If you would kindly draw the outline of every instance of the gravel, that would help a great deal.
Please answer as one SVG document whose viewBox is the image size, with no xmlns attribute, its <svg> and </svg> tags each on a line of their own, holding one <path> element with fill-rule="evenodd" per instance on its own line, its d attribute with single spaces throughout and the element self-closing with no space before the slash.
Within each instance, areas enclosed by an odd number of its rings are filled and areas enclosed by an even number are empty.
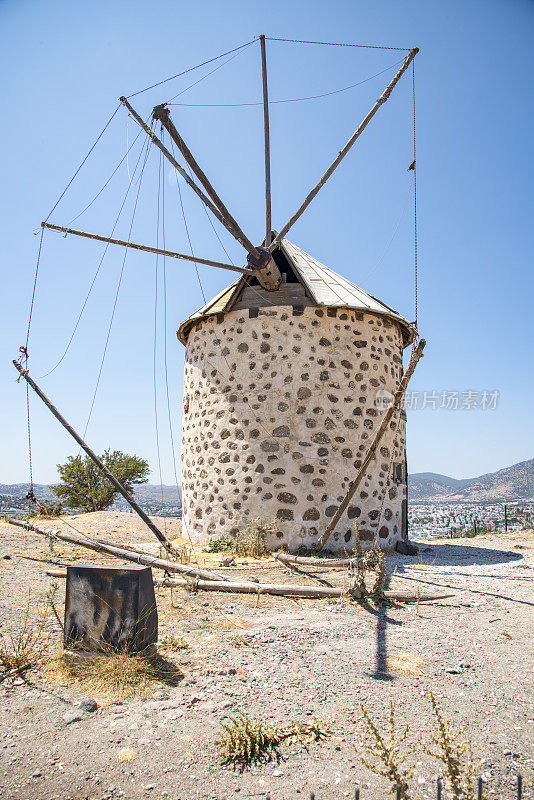
<svg viewBox="0 0 534 800">
<path fill-rule="evenodd" d="M 376 608 L 329 601 L 296 601 L 280 598 L 188 593 L 159 588 L 157 596 L 161 636 L 183 636 L 190 645 L 186 653 L 164 651 L 165 657 L 177 663 L 183 677 L 176 686 L 158 685 L 151 697 L 111 701 L 47 682 L 40 670 L 31 670 L 23 680 L 0 682 L 0 794 L 2 800 L 63 798 L 100 800 L 122 796 L 134 800 L 148 796 L 201 800 L 271 795 L 273 799 L 306 797 L 309 792 L 333 800 L 353 796 L 355 786 L 362 786 L 362 800 L 385 796 L 386 784 L 362 766 L 353 745 L 361 745 L 361 701 L 380 725 L 387 720 L 390 698 L 395 700 L 399 722 L 410 726 L 410 740 L 427 739 L 431 716 L 426 694 L 430 688 L 454 726 L 466 723 L 488 779 L 488 796 L 511 797 L 516 770 L 523 772 L 526 798 L 534 776 L 532 681 L 527 665 L 532 662 L 532 587 L 534 583 L 534 537 L 530 534 L 433 542 L 431 553 L 422 549 L 416 558 L 399 554 L 388 556 L 389 572 L 396 571 L 389 588 L 435 591 L 452 589 L 452 598 L 429 604 Z M 37 613 L 37 601 L 52 583 L 43 573 L 51 560 L 55 569 L 69 563 L 110 563 L 104 559 L 61 544 L 50 554 L 47 543 L 21 529 L 0 524 L 0 614 L 4 633 L 17 628 L 31 589 L 31 613 Z M 214 744 L 221 723 L 241 710 L 270 724 L 317 718 L 328 724 L 334 734 L 327 742 L 281 748 L 282 761 L 259 765 L 242 774 L 221 766 Z M 136 528 L 130 515 L 107 512 L 69 521 L 84 531 L 157 551 L 142 527 Z M 344 576 L 325 569 L 306 568 L 306 575 L 292 573 L 274 562 L 236 559 L 237 564 L 223 569 L 242 578 L 252 574 L 273 582 L 340 581 Z M 441 767 L 418 749 L 413 790 L 413 800 L 428 798 Z M 132 761 L 119 762 L 118 755 L 123 747 L 135 752 Z M 218 566 L 221 557 L 215 554 L 208 566 Z"/>
</svg>

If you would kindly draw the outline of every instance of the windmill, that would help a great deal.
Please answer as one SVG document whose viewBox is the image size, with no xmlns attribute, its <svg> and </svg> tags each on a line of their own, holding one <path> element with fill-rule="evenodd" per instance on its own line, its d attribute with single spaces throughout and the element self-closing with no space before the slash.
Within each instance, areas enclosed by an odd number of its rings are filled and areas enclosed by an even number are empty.
<svg viewBox="0 0 534 800">
<path fill-rule="evenodd" d="M 360 540 L 392 547 L 407 537 L 407 510 L 405 416 L 400 407 L 408 381 L 424 347 L 423 339 L 414 349 L 408 370 L 403 374 L 403 349 L 418 339 L 416 325 L 312 257 L 287 239 L 287 234 L 340 164 L 414 60 L 419 48 L 409 50 L 399 70 L 340 152 L 281 230 L 272 231 L 269 114 L 265 36 L 259 36 L 262 63 L 265 166 L 265 237 L 261 243 L 253 244 L 225 205 L 174 124 L 167 104 L 155 105 L 151 116 L 169 136 L 179 155 L 172 153 L 124 96 L 119 101 L 210 212 L 248 253 L 243 267 L 43 222 L 45 228 L 240 273 L 236 281 L 180 324 L 178 338 L 186 346 L 182 462 L 183 521 L 187 533 L 198 540 L 234 534 L 249 521 L 259 518 L 277 523 L 270 546 L 298 550 L 300 546 L 340 550 L 353 546 L 357 527 Z M 169 550 L 170 546 L 163 534 L 103 466 L 99 459 L 66 421 L 31 378 L 21 359 L 16 368 Z"/>
</svg>

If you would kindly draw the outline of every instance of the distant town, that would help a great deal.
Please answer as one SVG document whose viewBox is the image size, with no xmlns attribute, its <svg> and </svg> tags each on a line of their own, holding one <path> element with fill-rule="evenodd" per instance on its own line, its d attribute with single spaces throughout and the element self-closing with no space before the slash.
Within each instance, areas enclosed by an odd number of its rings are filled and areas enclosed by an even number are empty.
<svg viewBox="0 0 534 800">
<path fill-rule="evenodd" d="M 409 503 L 408 521 L 410 538 L 419 539 L 472 536 L 480 533 L 499 532 L 511 532 L 529 529 L 534 526 L 534 500 L 517 499 L 504 502 L 439 502 L 431 500 L 414 500 Z M 152 491 L 146 493 L 152 496 L 136 497 L 144 511 L 151 515 L 172 518 L 181 518 L 182 514 L 181 498 L 176 498 L 176 486 L 173 491 L 174 498 L 168 490 L 162 500 L 154 496 L 158 487 L 150 487 Z M 0 516 L 22 516 L 28 512 L 28 501 L 20 490 L 7 494 L 7 487 L 3 487 L 4 493 L 0 493 Z M 127 513 L 134 513 L 123 498 L 119 497 L 111 507 L 115 510 Z M 41 497 L 47 500 L 51 492 L 42 491 Z M 73 510 L 65 509 L 63 513 L 77 513 Z"/>
<path fill-rule="evenodd" d="M 490 532 L 511 532 L 532 528 L 534 517 L 534 500 L 520 500 L 495 503 L 465 503 L 437 502 L 428 500 L 409 502 L 408 523 L 410 539 L 427 538 L 458 537 Z"/>
</svg>

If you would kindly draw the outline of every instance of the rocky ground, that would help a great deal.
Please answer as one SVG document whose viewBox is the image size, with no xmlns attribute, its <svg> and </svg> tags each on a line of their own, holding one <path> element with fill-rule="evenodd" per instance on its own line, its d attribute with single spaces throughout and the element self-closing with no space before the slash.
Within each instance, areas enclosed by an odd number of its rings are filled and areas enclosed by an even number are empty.
<svg viewBox="0 0 534 800">
<path fill-rule="evenodd" d="M 93 712 L 86 693 L 46 679 L 40 667 L 0 683 L 0 797 L 6 800 L 94 800 L 152 798 L 182 799 L 258 797 L 295 798 L 315 791 L 317 799 L 352 797 L 355 787 L 361 787 L 363 800 L 385 797 L 388 784 L 363 767 L 354 746 L 362 745 L 361 702 L 379 724 L 387 720 L 390 698 L 395 700 L 399 722 L 410 725 L 409 740 L 427 739 L 431 715 L 427 694 L 430 689 L 453 724 L 466 724 L 486 782 L 486 797 L 512 798 L 516 772 L 524 774 L 524 797 L 533 797 L 532 620 L 534 573 L 534 538 L 532 534 L 422 543 L 418 557 L 388 555 L 389 588 L 452 591 L 453 597 L 428 604 L 366 607 L 348 602 L 198 593 L 164 589 L 157 590 L 160 636 L 183 636 L 190 648 L 165 654 L 176 662 L 182 676 L 177 686 L 157 685 L 150 696 L 121 701 L 97 697 L 98 708 Z M 66 545 L 55 545 L 51 553 L 47 541 L 23 530 L 0 523 L 0 618 L 4 635 L 19 628 L 29 601 L 31 620 L 38 614 L 38 603 L 54 581 L 64 593 L 63 580 L 46 577 L 45 570 L 73 563 L 108 563 L 112 560 Z M 222 765 L 214 744 L 222 722 L 238 710 L 271 723 L 321 719 L 334 734 L 326 742 L 280 748 L 281 758 L 240 773 Z M 262 581 L 342 585 L 343 572 L 306 567 L 299 575 L 270 560 L 238 559 L 237 567 L 219 568 L 220 556 L 198 554 L 200 561 L 237 576 L 256 576 Z M 108 512 L 65 519 L 57 524 L 157 552 L 145 530 L 132 515 Z M 415 769 L 412 798 L 433 798 L 440 766 L 418 747 L 412 757 Z M 55 650 L 61 645 L 59 627 L 51 617 L 47 624 Z M 133 750 L 132 761 L 120 761 L 124 748 Z M 167 521 L 168 536 L 176 530 L 177 521 Z"/>
</svg>

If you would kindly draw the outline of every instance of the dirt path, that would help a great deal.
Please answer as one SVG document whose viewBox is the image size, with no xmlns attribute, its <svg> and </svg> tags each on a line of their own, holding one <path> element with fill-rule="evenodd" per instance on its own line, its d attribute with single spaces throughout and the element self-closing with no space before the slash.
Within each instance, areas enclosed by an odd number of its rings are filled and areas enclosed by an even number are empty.
<svg viewBox="0 0 534 800">
<path fill-rule="evenodd" d="M 515 772 L 523 772 L 526 797 L 532 797 L 534 712 L 532 708 L 532 611 L 534 603 L 534 535 L 423 542 L 419 557 L 389 556 L 388 567 L 393 574 L 389 588 L 453 589 L 455 597 L 428 605 L 367 608 L 345 602 L 188 593 L 163 589 L 157 593 L 161 635 L 185 636 L 190 649 L 172 654 L 184 676 L 177 687 L 158 687 L 151 698 L 102 703 L 94 714 L 77 709 L 83 696 L 67 686 L 48 684 L 36 669 L 24 679 L 0 682 L 0 797 L 10 800 L 64 800 L 150 797 L 180 799 L 257 797 L 290 798 L 315 790 L 318 799 L 351 797 L 356 786 L 362 786 L 362 800 L 384 797 L 387 784 L 363 768 L 352 744 L 361 742 L 360 702 L 364 702 L 376 721 L 386 720 L 390 698 L 395 699 L 399 721 L 409 723 L 413 737 L 426 736 L 431 715 L 425 693 L 431 689 L 453 723 L 466 723 L 488 782 L 488 797 L 511 797 Z M 31 614 L 50 585 L 44 570 L 72 563 L 110 563 L 108 559 L 61 544 L 50 553 L 47 541 L 3 523 L 0 527 L 0 618 L 4 632 L 18 628 L 31 592 Z M 281 749 L 284 760 L 261 765 L 241 774 L 221 766 L 213 744 L 222 720 L 239 709 L 273 723 L 318 718 L 328 722 L 334 734 L 326 743 Z M 144 529 L 130 514 L 105 513 L 68 519 L 80 531 L 159 551 Z M 242 560 L 225 571 L 275 582 L 343 582 L 343 572 L 305 567 L 306 575 L 293 573 L 273 561 Z M 417 750 L 413 798 L 434 798 L 439 765 Z M 130 764 L 118 761 L 118 752 L 128 746 L 138 755 Z M 221 571 L 219 556 L 203 554 L 198 558 Z M 48 624 L 59 645 L 58 625 Z M 175 522 L 167 521 L 169 536 Z"/>
</svg>

